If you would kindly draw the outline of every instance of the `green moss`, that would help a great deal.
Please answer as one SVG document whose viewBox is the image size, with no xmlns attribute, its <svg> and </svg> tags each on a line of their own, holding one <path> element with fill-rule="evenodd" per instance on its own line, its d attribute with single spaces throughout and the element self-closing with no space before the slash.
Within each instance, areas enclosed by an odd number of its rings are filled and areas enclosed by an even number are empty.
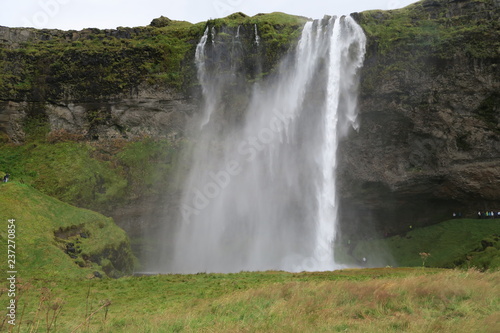
<svg viewBox="0 0 500 333">
<path fill-rule="evenodd" d="M 488 250 L 481 254 L 477 253 L 478 249 L 487 249 L 490 245 L 496 248 L 498 241 L 486 243 L 486 247 L 482 245 L 486 240 L 500 234 L 500 224 L 497 219 L 486 220 L 472 219 L 458 219 L 444 222 L 431 226 L 413 230 L 402 236 L 396 236 L 384 239 L 359 242 L 353 252 L 354 257 L 359 258 L 366 256 L 375 258 L 385 256 L 388 263 L 392 259 L 397 266 L 422 266 L 422 260 L 419 254 L 423 252 L 432 254 L 426 262 L 426 267 L 437 267 L 452 268 L 458 266 L 464 266 L 465 258 L 471 256 L 476 258 L 468 263 L 472 266 L 475 261 L 483 261 L 479 268 L 484 269 L 490 268 L 495 269 L 499 267 L 495 265 L 499 259 L 497 250 Z M 492 266 L 486 265 L 488 261 Z"/>
<path fill-rule="evenodd" d="M 303 25 L 307 22 L 307 18 L 288 15 L 283 13 L 276 12 L 271 14 L 257 15 L 247 19 L 248 24 L 253 25 L 253 24 L 257 25 L 258 32 L 264 47 L 263 67 L 262 72 L 272 72 L 279 61 L 288 50 L 295 47 L 301 34 Z"/>
<path fill-rule="evenodd" d="M 158 194 L 171 186 L 169 181 L 173 168 L 177 161 L 178 157 L 179 146 L 168 140 L 154 140 L 146 137 L 146 139 L 129 143 L 117 154 L 117 161 L 125 169 L 130 186 L 129 190 L 134 196 Z"/>
<path fill-rule="evenodd" d="M 242 14 L 235 14 L 223 19 L 211 20 L 205 23 L 193 24 L 182 21 L 171 21 L 162 17 L 151 26 L 135 28 L 119 28 L 114 31 L 91 29 L 75 32 L 36 31 L 42 38 L 24 43 L 18 48 L 0 47 L 0 99 L 7 100 L 75 100 L 96 101 L 120 94 L 132 94 L 140 84 L 145 83 L 173 88 L 183 92 L 197 80 L 193 60 L 195 48 L 207 24 L 218 29 L 225 27 L 234 28 L 240 25 L 257 25 L 262 32 L 263 51 L 267 62 L 276 63 L 279 58 L 297 39 L 305 19 L 280 13 L 273 13 L 249 18 Z"/>
<path fill-rule="evenodd" d="M 492 235 L 481 240 L 480 245 L 475 249 L 456 261 L 456 264 L 464 268 L 469 268 L 474 267 L 481 270 L 496 270 L 500 269 L 500 237 L 497 233 L 497 235 Z"/>
<path fill-rule="evenodd" d="M 25 139 L 27 142 L 40 141 L 45 141 L 48 134 L 50 130 L 50 127 L 47 121 L 46 115 L 41 111 L 40 113 L 36 114 L 26 117 L 23 125 L 23 130 L 25 134 Z"/>
<path fill-rule="evenodd" d="M 456 61 L 464 63 L 475 61 L 482 63 L 495 63 L 500 53 L 500 39 L 497 34 L 500 29 L 500 16 L 493 1 L 468 1 L 464 6 L 460 3 L 440 0 L 418 2 L 401 9 L 387 11 L 373 10 L 352 15 L 363 28 L 367 37 L 367 48 L 366 61 L 363 71 L 361 83 L 361 94 L 370 94 L 379 90 L 380 84 L 387 79 L 392 80 L 399 77 L 402 89 L 397 92 L 402 100 L 408 98 L 409 94 L 403 94 L 405 81 L 409 73 L 422 73 L 422 75 L 440 75 L 445 68 Z"/>
<path fill-rule="evenodd" d="M 93 149 L 89 144 L 69 142 L 50 144 L 38 142 L 20 146 L 10 145 L 3 145 L 0 150 L 0 167 L 10 172 L 13 178 L 31 185 L 39 189 L 44 193 L 66 202 L 81 206 L 104 209 L 112 202 L 119 202 L 124 196 L 127 182 L 120 167 L 114 169 L 109 161 L 102 161 L 92 158 Z"/>
<path fill-rule="evenodd" d="M 117 227 L 111 219 L 92 211 L 77 208 L 45 195 L 28 186 L 13 181 L 1 184 L 0 199 L 2 206 L 0 213 L 0 219 L 6 224 L 8 219 L 15 219 L 16 239 L 16 269 L 23 278 L 35 277 L 46 279 L 61 277 L 72 278 L 82 278 L 101 268 L 95 258 L 105 258 L 110 261 L 113 268 L 110 272 L 115 275 L 130 273 L 132 269 L 133 260 L 127 236 L 123 230 Z M 72 258 L 64 252 L 69 241 L 75 242 L 81 252 L 76 258 Z M 8 240 L 7 227 L 0 231 L 0 247 L 5 254 Z M 113 256 L 113 251 L 120 251 L 120 259 Z M 84 239 L 80 237 L 80 232 L 85 232 L 88 236 Z M 61 230 L 72 231 L 62 234 Z"/>
<path fill-rule="evenodd" d="M 364 29 L 370 41 L 376 44 L 377 52 L 384 55 L 396 50 L 401 55 L 406 56 L 412 59 L 418 57 L 427 56 L 431 53 L 443 59 L 453 58 L 457 54 L 466 54 L 478 58 L 491 58 L 497 56 L 500 43 L 498 36 L 500 25 L 498 14 L 494 15 L 496 5 L 492 0 L 478 1 L 470 1 L 482 4 L 474 7 L 475 11 L 465 9 L 461 15 L 450 15 L 448 2 L 440 0 L 431 2 L 427 1 L 421 1 L 401 9 L 388 11 L 373 10 L 357 14 L 356 18 Z"/>
<path fill-rule="evenodd" d="M 132 31 L 119 29 L 115 35 L 124 34 L 118 38 L 109 33 L 95 29 L 79 40 L 72 41 L 69 33 L 63 32 L 59 35 L 50 36 L 50 40 L 39 40 L 27 42 L 17 49 L 3 49 L 0 60 L 0 65 L 3 69 L 0 79 L 2 99 L 20 99 L 22 95 L 33 95 L 35 89 L 42 88 L 46 99 L 64 99 L 70 96 L 75 99 L 96 100 L 116 94 L 127 93 L 151 76 L 165 72 L 170 73 L 167 82 L 161 82 L 179 89 L 183 83 L 183 60 L 187 51 L 194 47 L 189 42 L 199 34 L 188 22 L 173 22 L 169 26 L 136 28 Z M 155 66 L 157 70 L 152 74 L 145 69 Z"/>
<path fill-rule="evenodd" d="M 171 23 L 172 25 L 172 20 L 171 20 L 166 17 L 162 16 L 159 18 L 153 19 L 153 20 L 150 25 L 154 27 L 165 27 L 170 25 Z"/>
<path fill-rule="evenodd" d="M 304 25 L 308 19 L 304 17 L 295 16 L 280 12 L 274 12 L 269 14 L 258 14 L 252 17 L 246 18 L 246 22 L 251 24 L 255 24 L 272 23 L 276 27 L 283 27 L 287 26 L 296 27 Z"/>
<path fill-rule="evenodd" d="M 12 179 L 31 185 L 46 194 L 71 204 L 104 212 L 108 212 L 114 207 L 126 204 L 137 197 L 155 195 L 175 184 L 169 178 L 179 156 L 179 144 L 168 140 L 155 140 L 147 138 L 141 140 L 129 142 L 121 141 L 102 145 L 73 141 L 50 143 L 40 141 L 32 142 L 22 145 L 0 144 L 0 169 L 10 173 Z"/>
</svg>

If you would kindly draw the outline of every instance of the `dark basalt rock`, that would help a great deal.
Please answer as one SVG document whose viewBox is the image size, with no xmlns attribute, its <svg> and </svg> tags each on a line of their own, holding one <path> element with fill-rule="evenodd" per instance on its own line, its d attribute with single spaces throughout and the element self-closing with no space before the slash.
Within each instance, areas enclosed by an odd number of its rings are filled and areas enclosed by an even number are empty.
<svg viewBox="0 0 500 333">
<path fill-rule="evenodd" d="M 417 18 L 422 12 L 420 4 L 426 13 L 423 19 L 435 25 L 432 31 L 437 37 L 431 44 L 427 38 L 423 44 L 396 41 L 383 53 L 379 51 L 384 36 L 372 36 L 368 41 L 365 65 L 361 71 L 361 85 L 359 101 L 360 128 L 341 143 L 339 150 L 339 180 L 341 203 L 341 222 L 343 232 L 349 234 L 361 233 L 370 234 L 372 225 L 382 234 L 405 233 L 409 225 L 422 226 L 450 218 L 453 212 L 459 212 L 468 217 L 474 217 L 478 210 L 497 209 L 500 205 L 500 122 L 498 90 L 500 92 L 500 52 L 487 29 L 498 22 L 500 12 L 495 2 L 459 1 L 438 0 L 417 2 L 409 15 Z M 461 29 L 471 26 L 482 26 L 482 34 L 476 33 L 466 37 Z M 388 21 L 388 15 L 360 13 L 357 19 L 363 25 L 370 21 L 363 15 L 373 15 Z M 441 27 L 445 16 L 453 20 L 457 26 Z M 406 38 L 402 29 L 401 38 Z M 420 26 L 417 20 L 415 30 Z M 454 29 L 461 30 L 460 35 Z"/>
</svg>

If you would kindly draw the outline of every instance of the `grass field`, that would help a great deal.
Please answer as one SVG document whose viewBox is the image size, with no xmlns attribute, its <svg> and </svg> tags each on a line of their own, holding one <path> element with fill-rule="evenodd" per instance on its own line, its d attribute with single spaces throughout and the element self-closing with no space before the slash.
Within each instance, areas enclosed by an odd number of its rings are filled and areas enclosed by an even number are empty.
<svg viewBox="0 0 500 333">
<path fill-rule="evenodd" d="M 498 243 L 486 241 L 498 233 L 499 220 L 455 220 L 409 232 L 406 236 L 385 239 L 385 247 L 393 252 L 393 257 L 401 263 L 414 264 L 415 268 L 383 268 L 349 269 L 330 272 L 302 273 L 270 272 L 243 272 L 235 274 L 162 275 L 118 278 L 96 278 L 93 272 L 104 270 L 105 260 L 99 265 L 89 260 L 93 254 L 106 253 L 111 244 L 121 243 L 128 244 L 125 234 L 109 219 L 100 214 L 71 206 L 41 193 L 28 185 L 11 182 L 0 184 L 0 219 L 5 227 L 9 218 L 16 218 L 16 295 L 12 297 L 6 278 L 7 255 L 1 265 L 0 277 L 5 283 L 0 286 L 0 305 L 6 315 L 11 300 L 16 301 L 16 326 L 10 326 L 7 315 L 0 322 L 0 331 L 21 332 L 311 332 L 498 332 L 500 313 L 500 271 L 493 269 L 482 272 L 476 269 L 458 270 L 423 267 L 417 251 L 428 251 L 432 253 L 426 265 L 447 262 L 454 258 L 488 255 L 489 263 L 499 259 L 496 254 Z M 78 240 L 81 252 L 73 259 L 64 252 L 65 244 Z M 354 252 L 372 251 L 371 246 L 382 247 L 372 241 L 358 244 Z M 0 252 L 6 253 L 7 226 L 0 231 Z M 89 234 L 87 239 L 70 233 L 74 229 Z M 127 245 L 119 253 L 130 251 Z"/>
<path fill-rule="evenodd" d="M 500 315 L 500 272 L 483 273 L 473 270 L 466 271 L 416 268 L 385 268 L 377 269 L 344 270 L 320 273 L 246 272 L 234 274 L 161 275 L 112 279 L 60 280 L 22 279 L 18 287 L 18 325 L 11 332 L 264 332 L 497 332 Z M 8 304 L 7 295 L 3 289 L 0 298 L 2 304 Z M 9 326 L 4 321 L 2 330 Z"/>
</svg>

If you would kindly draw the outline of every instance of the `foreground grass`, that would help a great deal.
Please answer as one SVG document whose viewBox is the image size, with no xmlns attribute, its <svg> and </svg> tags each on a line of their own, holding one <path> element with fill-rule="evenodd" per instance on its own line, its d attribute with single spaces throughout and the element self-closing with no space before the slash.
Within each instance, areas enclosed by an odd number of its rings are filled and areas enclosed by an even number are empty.
<svg viewBox="0 0 500 333">
<path fill-rule="evenodd" d="M 346 270 L 320 273 L 292 273 L 276 272 L 225 274 L 172 275 L 121 278 L 117 279 L 63 280 L 46 281 L 38 279 L 23 280 L 19 286 L 18 313 L 23 313 L 22 322 L 18 318 L 20 332 L 190 332 L 194 331 L 213 332 L 263 331 L 286 332 L 495 332 L 500 315 L 500 272 L 482 273 L 473 270 L 467 271 L 426 269 L 385 269 Z M 3 292 L 0 298 L 3 305 L 7 300 L 7 295 Z"/>
</svg>

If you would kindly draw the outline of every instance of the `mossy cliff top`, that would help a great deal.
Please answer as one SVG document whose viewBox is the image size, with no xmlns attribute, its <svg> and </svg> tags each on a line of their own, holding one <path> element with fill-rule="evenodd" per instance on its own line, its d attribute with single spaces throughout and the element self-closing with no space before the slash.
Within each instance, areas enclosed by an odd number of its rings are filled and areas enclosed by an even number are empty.
<svg viewBox="0 0 500 333">
<path fill-rule="evenodd" d="M 446 65 L 458 59 L 462 62 L 497 63 L 500 58 L 500 4 L 494 0 L 423 0 L 400 9 L 387 11 L 372 10 L 352 15 L 363 28 L 368 40 L 366 59 L 363 74 L 361 94 L 371 94 L 380 90 L 380 86 L 375 82 L 381 77 L 386 77 L 392 72 L 402 72 L 406 71 L 439 73 Z"/>
<path fill-rule="evenodd" d="M 195 47 L 207 26 L 212 27 L 223 37 L 218 40 L 224 42 L 234 38 L 239 26 L 247 44 L 251 44 L 255 37 L 256 26 L 262 45 L 260 49 L 245 52 L 249 56 L 258 55 L 262 61 L 261 71 L 265 74 L 271 71 L 284 53 L 295 44 L 306 18 L 279 13 L 261 14 L 249 17 L 241 13 L 236 13 L 224 18 L 193 24 L 183 21 L 174 21 L 164 17 L 153 20 L 149 26 L 130 28 L 120 27 L 113 30 L 87 29 L 76 31 L 0 27 L 0 100 L 60 101 L 73 100 L 101 100 L 119 96 L 134 96 L 143 86 L 169 88 L 188 94 L 191 86 L 196 85 L 196 73 L 193 62 Z M 399 55 L 414 57 L 431 48 L 434 54 L 442 58 L 451 58 L 457 53 L 466 53 L 474 57 L 486 58 L 498 56 L 500 45 L 499 6 L 496 0 L 424 0 L 402 9 L 386 11 L 377 10 L 353 14 L 366 32 L 370 45 L 369 52 L 386 55 L 396 50 Z"/>
<path fill-rule="evenodd" d="M 481 58 L 498 57 L 500 50 L 500 5 L 498 1 L 492 0 L 423 0 L 401 9 L 385 11 L 379 10 L 373 10 L 354 14 L 355 18 L 364 29 L 373 48 L 372 51 L 380 55 L 385 55 L 396 50 L 400 55 L 409 57 L 422 56 L 424 52 L 429 56 L 430 54 L 447 59 L 453 58 L 457 54 L 466 54 L 472 57 Z"/>
<path fill-rule="evenodd" d="M 263 57 L 266 68 L 272 68 L 280 57 L 297 38 L 306 19 L 281 13 L 264 14 L 248 17 L 240 12 L 224 18 L 193 24 L 182 21 L 172 21 L 164 17 L 157 18 L 147 27 L 126 28 L 120 27 L 114 30 L 87 29 L 80 31 L 40 30 L 26 28 L 12 28 L 0 27 L 0 100 L 58 101 L 75 100 L 83 101 L 107 99 L 119 95 L 132 96 L 143 86 L 159 86 L 163 89 L 172 89 L 183 92 L 189 91 L 189 87 L 196 83 L 196 75 L 193 58 L 196 46 L 207 26 L 214 28 L 217 33 L 234 32 L 233 39 L 239 26 L 247 39 L 251 39 L 256 27 L 261 39 L 262 46 L 258 53 Z"/>
</svg>

